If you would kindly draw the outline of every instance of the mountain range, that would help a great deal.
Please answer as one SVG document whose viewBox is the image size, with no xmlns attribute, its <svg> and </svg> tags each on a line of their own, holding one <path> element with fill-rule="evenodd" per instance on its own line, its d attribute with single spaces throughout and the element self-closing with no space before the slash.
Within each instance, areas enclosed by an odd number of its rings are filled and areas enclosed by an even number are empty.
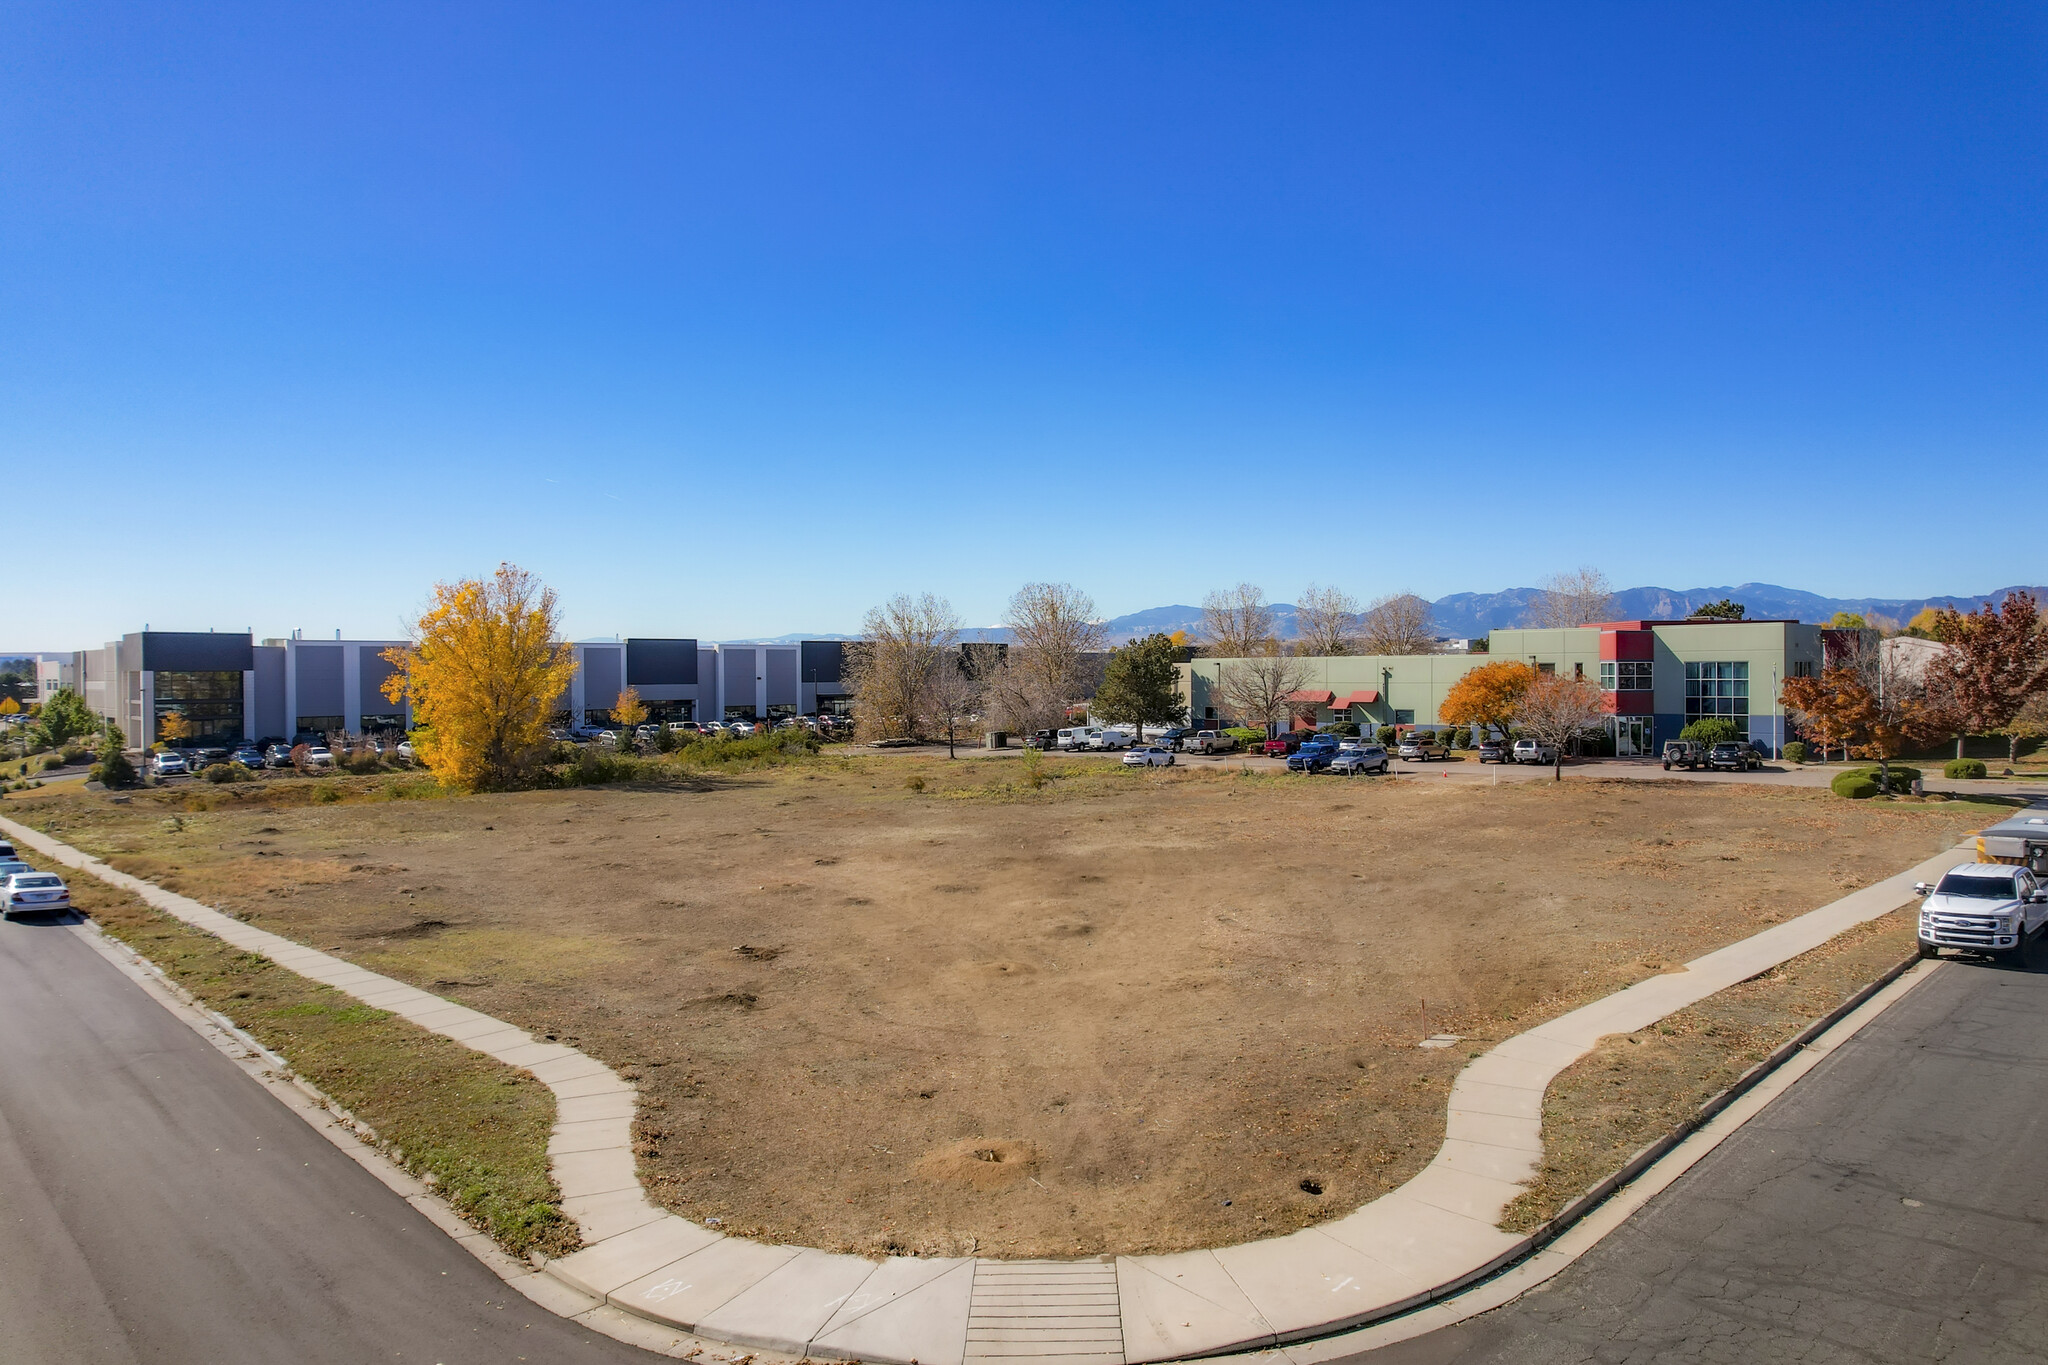
<svg viewBox="0 0 2048 1365">
<path fill-rule="evenodd" d="M 1675 589 L 1651 586 L 1622 589 L 1614 593 L 1611 620 L 1677 620 L 1710 603 L 1730 598 L 1744 605 L 1748 619 L 1785 619 L 1824 624 L 1838 612 L 1886 616 L 1903 623 L 1924 608 L 1951 605 L 1967 613 L 1987 602 L 1995 605 L 2012 592 L 2026 592 L 2048 602 L 2048 586 L 2015 586 L 1983 594 L 1940 595 L 1916 599 L 1832 598 L 1771 584 L 1745 583 L 1740 585 Z M 1541 589 L 1522 586 L 1493 593 L 1454 593 L 1430 604 L 1437 635 L 1453 639 L 1482 636 L 1492 629 L 1522 625 Z M 1179 604 L 1149 608 L 1108 619 L 1105 633 L 1114 644 L 1149 634 L 1185 631 L 1191 636 L 1200 635 L 1202 612 L 1198 606 Z M 1272 607 L 1279 636 L 1291 639 L 1296 633 L 1294 604 L 1276 602 Z M 1005 641 L 1010 632 L 997 626 L 967 629 L 965 637 Z M 852 639 L 849 635 L 796 633 L 772 638 L 769 643 L 787 643 L 807 639 Z"/>
</svg>

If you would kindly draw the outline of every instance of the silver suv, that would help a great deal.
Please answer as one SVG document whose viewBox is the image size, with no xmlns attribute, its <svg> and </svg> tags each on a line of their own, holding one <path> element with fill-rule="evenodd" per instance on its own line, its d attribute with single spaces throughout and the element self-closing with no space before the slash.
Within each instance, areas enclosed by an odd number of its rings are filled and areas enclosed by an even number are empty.
<svg viewBox="0 0 2048 1365">
<path fill-rule="evenodd" d="M 1431 732 L 1412 731 L 1399 741 L 1396 754 L 1401 759 L 1407 761 L 1426 761 L 1432 758 L 1448 759 L 1448 746 L 1440 736 Z"/>
</svg>

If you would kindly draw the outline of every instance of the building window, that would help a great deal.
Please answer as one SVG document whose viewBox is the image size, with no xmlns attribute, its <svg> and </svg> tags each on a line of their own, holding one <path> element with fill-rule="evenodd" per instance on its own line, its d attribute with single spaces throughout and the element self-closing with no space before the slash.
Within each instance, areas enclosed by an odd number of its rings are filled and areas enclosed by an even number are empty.
<svg viewBox="0 0 2048 1365">
<path fill-rule="evenodd" d="M 1554 674 L 1555 670 L 1555 664 L 1551 662 L 1539 662 L 1536 666 L 1538 674 L 1549 675 Z"/>
<path fill-rule="evenodd" d="M 1814 677 L 1812 661 L 1801 660 L 1793 662 L 1791 676 L 1797 678 L 1810 678 Z"/>
<path fill-rule="evenodd" d="M 381 714 L 366 714 L 361 717 L 361 733 L 370 734 L 388 731 L 398 731 L 404 729 L 404 718 L 402 713 L 385 713 Z"/>
<path fill-rule="evenodd" d="M 244 675 L 239 671 L 215 672 L 158 671 L 154 673 L 154 733 L 161 733 L 162 718 L 169 712 L 178 712 L 187 724 L 189 742 L 210 744 L 243 738 Z"/>
<path fill-rule="evenodd" d="M 756 719 L 756 712 L 754 707 L 750 705 L 727 705 L 724 709 L 726 721 L 741 720 L 752 721 Z"/>
<path fill-rule="evenodd" d="M 339 715 L 319 715 L 315 716 L 298 716 L 297 721 L 296 734 L 323 737 L 330 733 L 342 731 L 343 727 L 343 717 Z"/>
<path fill-rule="evenodd" d="M 1741 732 L 1747 734 L 1749 711 L 1749 683 L 1747 662 L 1688 662 L 1686 666 L 1686 718 L 1688 723 L 1703 718 L 1721 717 L 1733 721 Z"/>
<path fill-rule="evenodd" d="M 1411 709 L 1405 710 L 1397 709 L 1394 713 L 1394 723 L 1397 727 L 1414 725 L 1415 712 Z"/>
<path fill-rule="evenodd" d="M 1624 691 L 1649 691 L 1653 689 L 1651 661 L 1603 661 L 1600 665 L 1600 689 L 1605 692 Z"/>
</svg>

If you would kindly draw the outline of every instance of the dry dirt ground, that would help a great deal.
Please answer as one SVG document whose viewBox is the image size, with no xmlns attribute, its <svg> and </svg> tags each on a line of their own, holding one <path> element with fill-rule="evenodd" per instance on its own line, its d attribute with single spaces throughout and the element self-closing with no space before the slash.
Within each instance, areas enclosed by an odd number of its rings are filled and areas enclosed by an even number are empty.
<svg viewBox="0 0 2048 1365">
<path fill-rule="evenodd" d="M 1045 788 L 1020 789 L 1017 768 L 916 757 L 826 758 L 782 770 L 645 790 L 594 789 L 428 800 L 375 799 L 388 780 L 330 779 L 138 794 L 124 805 L 86 794 L 8 800 L 9 812 L 272 929 L 582 1047 L 641 1083 L 640 1171 L 659 1202 L 740 1233 L 842 1250 L 1043 1255 L 1182 1249 L 1271 1235 L 1343 1213 L 1412 1176 L 1440 1144 L 1448 1081 L 1480 1046 L 1928 857 L 1988 817 L 1981 805 L 1850 803 L 1813 790 L 1634 781 L 1468 787 L 1417 780 L 1269 777 L 1215 770 L 1123 770 L 1086 759 L 1049 760 Z M 1471 1040 L 1445 1051 L 1416 1046 L 1441 1031 Z"/>
</svg>

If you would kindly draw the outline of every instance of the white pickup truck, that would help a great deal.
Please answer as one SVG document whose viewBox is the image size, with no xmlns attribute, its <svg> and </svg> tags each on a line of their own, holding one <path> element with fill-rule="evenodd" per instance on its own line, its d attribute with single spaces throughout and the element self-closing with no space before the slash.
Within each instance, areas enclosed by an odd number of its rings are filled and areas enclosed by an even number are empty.
<svg viewBox="0 0 2048 1365">
<path fill-rule="evenodd" d="M 2012 964 L 2022 964 L 2028 945 L 2048 922 L 2048 891 L 2028 868 L 1995 863 L 1973 863 L 1954 866 L 1936 884 L 1918 883 L 1914 889 L 1922 898 L 1918 926 L 1918 953 L 1923 958 L 1934 957 L 1944 947 L 1987 954 Z"/>
<path fill-rule="evenodd" d="M 1072 751 L 1089 750 L 1114 750 L 1129 747 L 1132 739 L 1122 730 L 1093 726 L 1080 726 L 1058 730 L 1055 748 Z"/>
</svg>

